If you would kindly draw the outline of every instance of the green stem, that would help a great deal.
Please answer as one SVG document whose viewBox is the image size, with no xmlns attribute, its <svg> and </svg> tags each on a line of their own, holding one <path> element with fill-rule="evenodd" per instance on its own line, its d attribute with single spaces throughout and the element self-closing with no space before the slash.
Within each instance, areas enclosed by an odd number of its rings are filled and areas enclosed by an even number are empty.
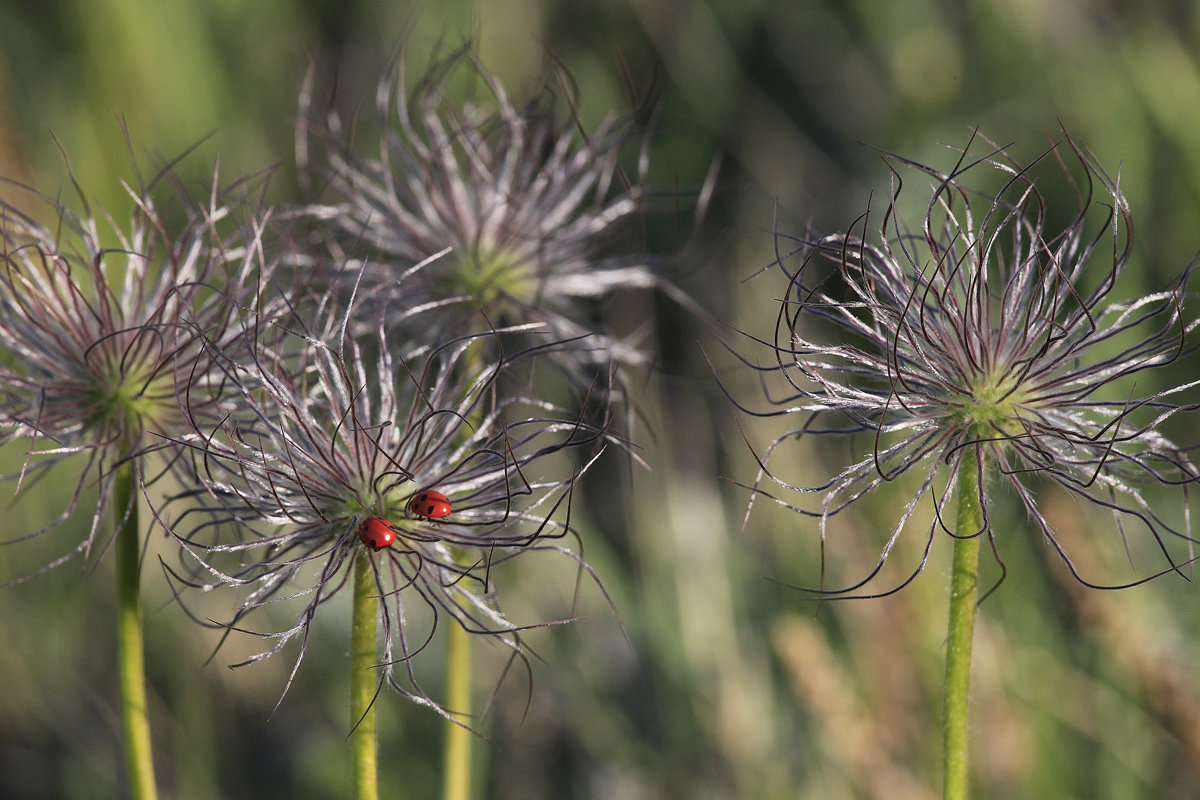
<svg viewBox="0 0 1200 800">
<path fill-rule="evenodd" d="M 124 741 L 128 765 L 131 797 L 135 800 L 153 800 L 157 797 L 147 705 L 144 656 L 143 622 L 140 604 L 140 555 L 141 547 L 137 500 L 134 490 L 135 476 L 132 462 L 128 461 L 116 468 L 112 501 L 120 528 L 116 534 L 116 562 L 118 614 L 117 640 L 122 701 Z"/>
<path fill-rule="evenodd" d="M 451 620 L 448 626 L 447 643 L 446 707 L 455 719 L 447 719 L 445 723 L 443 774 L 443 800 L 471 800 L 472 732 L 462 723 L 470 719 L 472 709 L 470 635 L 464 627 Z M 468 347 L 463 360 L 467 375 L 476 378 L 482 368 L 481 340 L 477 339 Z M 456 552 L 456 559 L 462 564 L 468 556 L 464 552 Z M 472 416 L 477 423 L 480 416 L 478 408 Z"/>
<path fill-rule="evenodd" d="M 982 477 L 978 462 L 970 456 L 963 459 L 955 490 L 958 504 L 955 533 L 962 538 L 955 538 L 952 571 L 944 693 L 943 748 L 943 800 L 966 800 L 968 780 L 968 705 L 973 632 L 977 599 L 978 561 L 982 535 L 983 518 L 979 495 Z"/>
<path fill-rule="evenodd" d="M 460 625 L 452 621 L 448 626 L 447 655 L 447 706 L 450 712 L 461 719 L 469 718 L 471 707 L 471 677 L 470 634 Z M 472 732 L 462 725 L 447 719 L 446 728 L 444 762 L 444 800 L 469 800 L 470 794 Z"/>
<path fill-rule="evenodd" d="M 355 727 L 351 735 L 353 765 L 354 797 L 358 800 L 378 800 L 376 715 L 373 703 L 376 691 L 375 669 L 377 656 L 376 643 L 378 593 L 370 559 L 364 551 L 356 558 L 352 620 L 351 665 L 351 722 Z"/>
</svg>

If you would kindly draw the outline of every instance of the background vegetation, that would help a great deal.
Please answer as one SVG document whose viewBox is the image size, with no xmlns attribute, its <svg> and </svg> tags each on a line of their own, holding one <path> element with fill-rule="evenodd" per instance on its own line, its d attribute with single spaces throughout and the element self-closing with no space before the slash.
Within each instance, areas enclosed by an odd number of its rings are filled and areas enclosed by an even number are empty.
<svg viewBox="0 0 1200 800">
<path fill-rule="evenodd" d="M 871 2 L 864 0 L 626 0 L 485 0 L 418 5 L 357 0 L 220 0 L 63 0 L 41 4 L 0 2 L 0 174 L 69 197 L 68 167 L 92 198 L 121 214 L 131 161 L 114 111 L 126 122 L 137 158 L 153 164 L 204 140 L 180 170 L 201 185 L 217 160 L 226 179 L 278 163 L 271 193 L 282 201 L 294 197 L 291 148 L 298 84 L 310 56 L 338 80 L 338 101 L 370 118 L 376 79 L 402 41 L 419 57 L 438 43 L 472 40 L 515 95 L 538 88 L 557 65 L 574 76 L 583 120 L 591 125 L 651 89 L 656 99 L 650 182 L 667 190 L 699 188 L 716 153 L 724 158 L 702 241 L 673 278 L 719 318 L 756 335 L 769 335 L 781 283 L 771 274 L 744 281 L 771 261 L 772 231 L 844 230 L 888 181 L 875 147 L 946 168 L 975 126 L 1025 160 L 1069 130 L 1121 181 L 1137 223 L 1128 294 L 1149 291 L 1183 270 L 1200 244 L 1200 3 L 1176 1 L 1022 0 Z M 937 732 L 949 541 L 939 540 L 926 574 L 899 595 L 880 600 L 815 605 L 770 578 L 810 584 L 818 573 L 814 526 L 797 516 L 759 507 L 745 520 L 747 492 L 726 479 L 750 480 L 754 467 L 730 407 L 700 355 L 737 335 L 697 323 L 661 297 L 617 296 L 604 311 L 614 327 L 636 333 L 651 318 L 657 367 L 636 383 L 646 472 L 618 459 L 585 480 L 572 517 L 617 613 L 593 587 L 582 592 L 579 622 L 535 633 L 532 690 L 520 674 L 495 687 L 504 655 L 479 646 L 478 693 L 492 697 L 476 781 L 493 798 L 935 798 L 940 758 Z M 1200 592 L 1176 575 L 1124 592 L 1084 591 L 1026 526 L 1014 501 L 996 527 L 1011 574 L 982 608 L 975 660 L 973 742 L 978 798 L 1200 798 Z M 216 638 L 184 619 L 160 579 L 152 547 L 146 581 L 151 698 L 164 795 L 181 799 L 343 796 L 348 788 L 345 625 L 322 628 L 287 699 L 272 716 L 290 662 L 285 658 L 230 672 L 238 643 L 207 661 Z M 0 796 L 17 799 L 119 797 L 122 784 L 108 558 L 92 570 L 74 563 L 0 593 Z M 433 798 L 438 786 L 440 718 L 394 696 L 381 697 L 381 784 L 392 797 Z M 574 574 L 562 564 L 524 559 L 510 578 L 506 609 L 515 619 L 542 620 L 571 596 Z M 1110 519 L 1050 497 L 1047 512 L 1083 558 L 1120 562 L 1126 555 Z M 68 549 L 83 533 L 69 529 L 0 551 L 0 581 L 24 575 Z M 47 481 L 6 509 L 0 529 L 8 540 L 52 518 L 63 501 Z M 829 542 L 831 570 L 845 577 L 866 572 L 877 551 L 848 542 Z M 647 218 L 647 243 L 683 242 L 687 213 Z M 797 449 L 795 478 L 833 468 L 845 454 Z M 888 530 L 893 513 L 886 498 L 860 519 L 865 541 Z M 724 358 L 716 370 L 750 401 L 759 389 Z M 437 686 L 439 654 L 422 659 L 428 688 Z M 1134 539 L 1136 564 L 1148 573 L 1158 561 Z M 895 557 L 914 564 L 921 537 L 909 538 Z M 746 426 L 751 441 L 768 441 L 768 426 Z M 0 454 L 11 472 L 20 453 Z"/>
</svg>

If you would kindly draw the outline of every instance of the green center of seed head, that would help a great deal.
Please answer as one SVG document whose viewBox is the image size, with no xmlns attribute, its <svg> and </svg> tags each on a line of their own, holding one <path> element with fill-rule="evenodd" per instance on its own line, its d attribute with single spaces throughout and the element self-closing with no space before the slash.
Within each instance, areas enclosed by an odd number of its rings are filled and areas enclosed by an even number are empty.
<svg viewBox="0 0 1200 800">
<path fill-rule="evenodd" d="M 511 303 L 528 304 L 535 299 L 537 286 L 536 271 L 530 261 L 519 253 L 499 246 L 480 245 L 454 256 L 454 271 L 448 276 L 450 293 L 472 297 L 477 308 L 506 307 Z"/>
<path fill-rule="evenodd" d="M 1028 429 L 1023 420 L 1022 408 L 1028 400 L 1027 393 L 1019 384 L 1018 378 L 1012 372 L 998 371 L 987 375 L 980 375 L 975 383 L 968 387 L 968 392 L 952 404 L 954 418 L 963 427 L 970 430 L 973 436 L 982 439 L 1000 437 L 1019 436 Z"/>
<path fill-rule="evenodd" d="M 331 516 L 342 519 L 361 518 L 368 516 L 376 516 L 396 525 L 405 518 L 405 506 L 412 489 L 412 484 L 406 480 L 398 487 L 394 487 L 381 494 L 376 487 L 367 486 L 365 482 L 359 486 L 357 491 L 344 497 L 339 505 L 332 510 Z"/>
<path fill-rule="evenodd" d="M 88 428 L 102 431 L 101 437 L 118 436 L 125 448 L 132 449 L 148 431 L 169 432 L 177 423 L 180 412 L 174 389 L 173 377 L 169 371 L 155 373 L 151 365 L 126 365 L 123 370 L 115 367 L 102 377 L 98 376 L 92 388 L 91 412 L 85 422 Z"/>
</svg>

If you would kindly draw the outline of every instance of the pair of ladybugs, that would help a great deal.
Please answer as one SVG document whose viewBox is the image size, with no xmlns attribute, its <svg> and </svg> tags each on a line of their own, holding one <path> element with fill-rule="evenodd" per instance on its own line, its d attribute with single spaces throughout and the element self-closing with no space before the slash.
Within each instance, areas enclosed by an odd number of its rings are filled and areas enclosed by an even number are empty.
<svg viewBox="0 0 1200 800">
<path fill-rule="evenodd" d="M 452 506 L 447 497 L 440 492 L 431 489 L 419 492 L 409 503 L 407 507 L 409 513 L 416 517 L 433 519 L 445 517 L 452 511 Z M 362 523 L 359 532 L 360 541 L 375 551 L 391 546 L 397 538 L 397 533 L 391 523 L 381 517 L 370 517 Z"/>
</svg>

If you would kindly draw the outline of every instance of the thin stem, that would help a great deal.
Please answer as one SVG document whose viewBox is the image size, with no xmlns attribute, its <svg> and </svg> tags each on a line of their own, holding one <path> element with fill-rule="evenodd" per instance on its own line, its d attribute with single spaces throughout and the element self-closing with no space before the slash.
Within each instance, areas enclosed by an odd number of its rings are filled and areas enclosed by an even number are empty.
<svg viewBox="0 0 1200 800">
<path fill-rule="evenodd" d="M 377 655 L 376 642 L 378 593 L 369 556 L 364 551 L 356 558 L 352 618 L 351 662 L 351 723 L 355 726 L 351 736 L 353 765 L 354 799 L 359 800 L 378 800 L 377 753 L 377 734 L 374 702 L 376 691 L 375 668 Z"/>
<path fill-rule="evenodd" d="M 953 556 L 944 693 L 943 750 L 943 800 L 966 800 L 968 781 L 968 714 L 971 655 L 977 596 L 978 559 L 982 537 L 983 518 L 979 495 L 982 482 L 982 465 L 976 458 L 964 458 L 955 489 L 957 499 L 956 536 Z"/>
<path fill-rule="evenodd" d="M 460 625 L 452 622 L 448 627 L 447 654 L 447 706 L 451 713 L 463 719 L 469 718 L 471 707 L 471 677 L 470 634 Z M 448 719 L 446 730 L 444 760 L 444 800 L 470 800 L 472 732 L 463 725 Z"/>
<path fill-rule="evenodd" d="M 472 711 L 470 636 L 464 627 L 452 621 L 448 626 L 447 643 L 446 706 L 455 719 L 448 717 L 445 723 L 443 774 L 443 800 L 471 800 L 472 732 L 462 722 L 469 719 Z M 465 352 L 463 361 L 467 375 L 475 377 L 484 368 L 481 353 L 482 339 L 476 339 Z M 467 558 L 466 553 L 456 552 L 456 557 L 461 563 Z M 473 416 L 477 422 L 481 410 L 477 408 Z"/>
<path fill-rule="evenodd" d="M 157 797 L 147 703 L 144 657 L 143 621 L 140 603 L 140 537 L 137 499 L 134 492 L 135 475 L 132 461 L 126 461 L 115 469 L 112 500 L 119 527 L 116 534 L 116 566 L 118 610 L 117 633 L 124 740 L 129 773 L 130 791 L 133 800 L 153 800 Z"/>
</svg>

